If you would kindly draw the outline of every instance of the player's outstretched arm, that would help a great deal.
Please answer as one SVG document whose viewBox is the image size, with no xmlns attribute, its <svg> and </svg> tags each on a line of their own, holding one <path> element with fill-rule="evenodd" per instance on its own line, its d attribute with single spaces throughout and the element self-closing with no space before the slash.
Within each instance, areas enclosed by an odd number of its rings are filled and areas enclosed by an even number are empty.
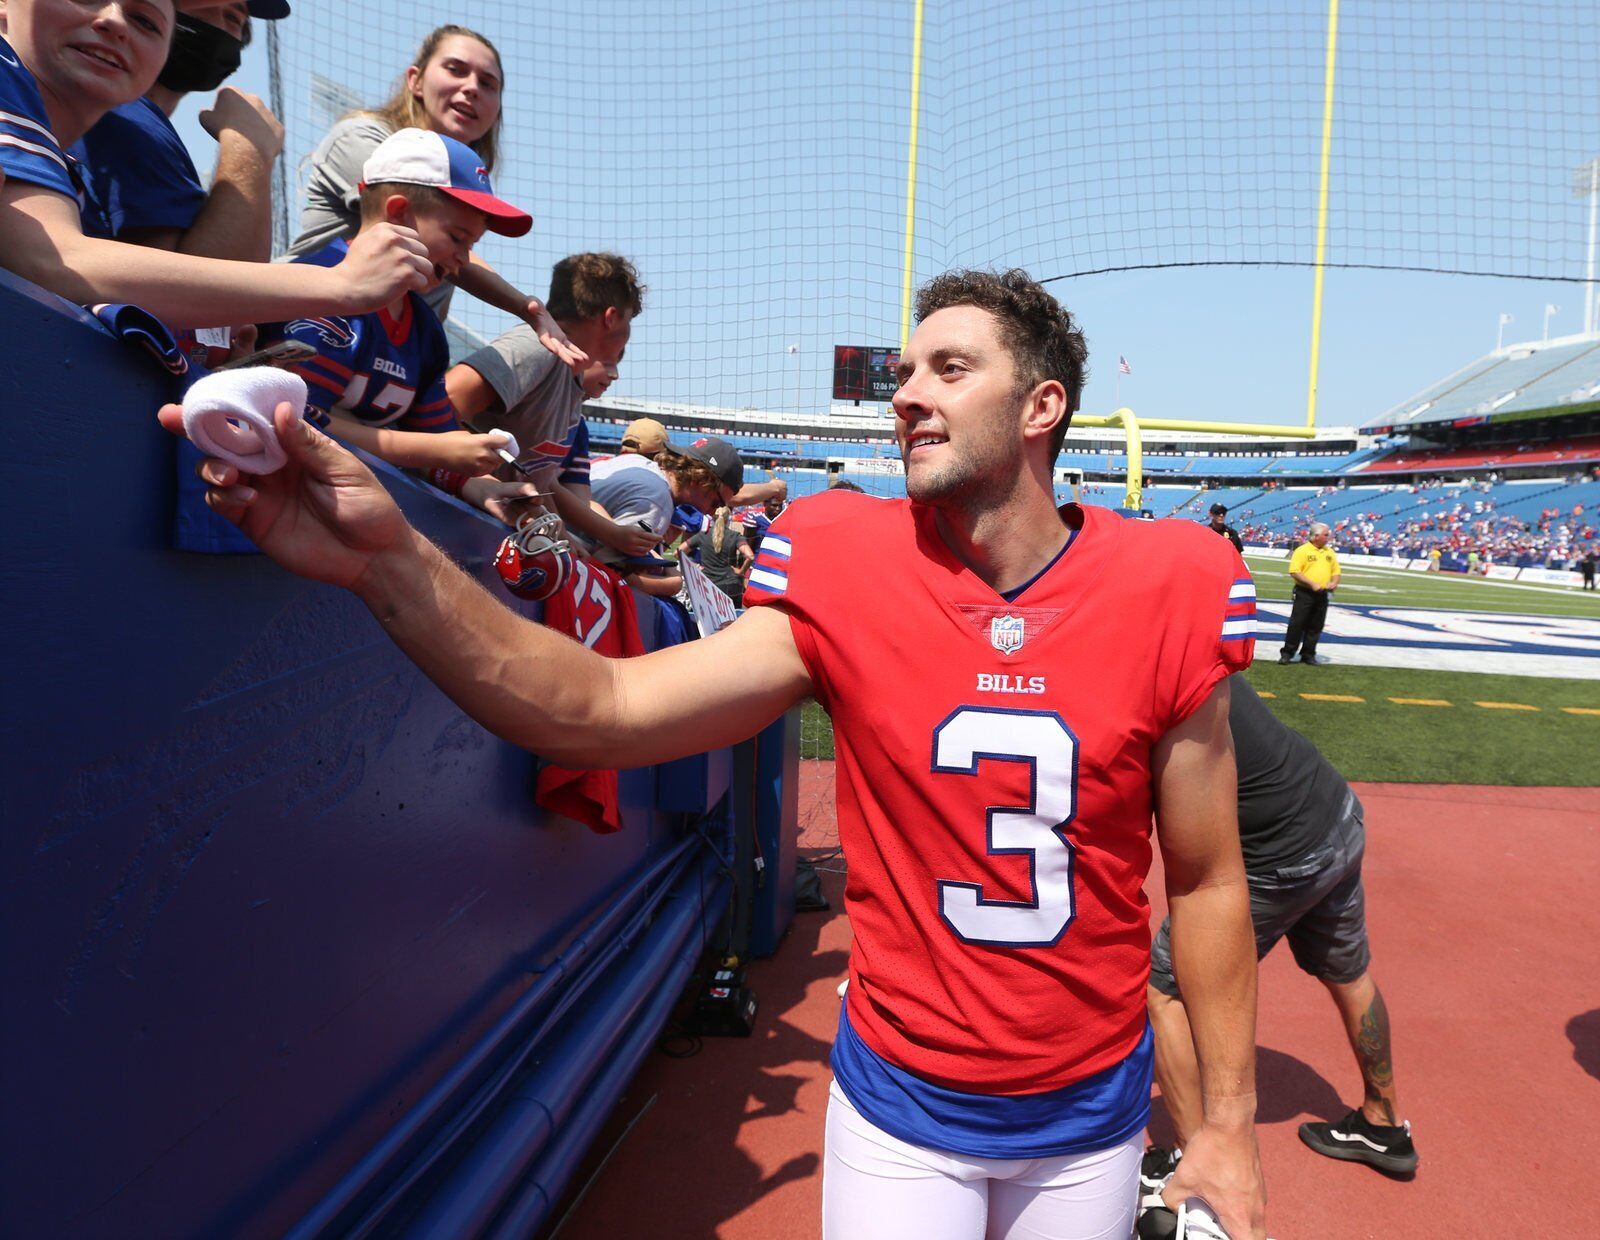
<svg viewBox="0 0 1600 1240">
<path fill-rule="evenodd" d="M 506 740 L 569 765 L 619 767 L 644 765 L 720 746 L 752 734 L 810 692 L 811 686 L 784 616 L 762 608 L 717 635 L 636 659 L 610 660 L 517 615 L 498 602 L 408 524 L 382 485 L 360 461 L 320 432 L 296 420 L 287 404 L 277 408 L 274 423 L 290 460 L 272 475 L 243 478 L 233 466 L 209 457 L 200 467 L 210 507 L 237 523 L 262 551 L 293 572 L 350 589 L 363 599 L 398 646 L 468 714 Z M 167 430 L 182 434 L 181 409 L 168 405 L 159 414 Z"/>
<path fill-rule="evenodd" d="M 1175 973 L 1191 1023 L 1200 1070 L 1204 1121 L 1192 1138 L 1164 1197 L 1174 1207 L 1193 1195 L 1206 1199 L 1234 1240 L 1265 1240 L 1265 1197 L 1255 1136 L 1255 1060 L 1256 962 L 1247 885 L 1238 836 L 1236 771 L 1229 723 L 1229 684 L 1225 679 L 1195 712 L 1159 741 L 1153 756 L 1157 826 L 1167 881 Z"/>
</svg>

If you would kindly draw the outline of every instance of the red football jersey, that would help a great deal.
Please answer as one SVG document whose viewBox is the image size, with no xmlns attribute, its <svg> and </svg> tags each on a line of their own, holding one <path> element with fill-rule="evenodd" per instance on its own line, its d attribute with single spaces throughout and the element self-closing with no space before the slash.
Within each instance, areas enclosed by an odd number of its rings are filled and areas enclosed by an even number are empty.
<svg viewBox="0 0 1600 1240">
<path fill-rule="evenodd" d="M 619 575 L 598 562 L 576 559 L 570 581 L 544 604 L 544 623 L 581 641 L 588 647 L 610 657 L 631 657 L 644 653 L 633 592 Z M 622 828 L 616 770 L 577 770 L 554 764 L 541 765 L 536 778 L 536 800 L 541 807 L 583 823 L 598 833 L 610 833 Z"/>
<path fill-rule="evenodd" d="M 822 703 L 835 721 L 838 827 L 850 870 L 845 896 L 854 934 L 847 1004 L 851 1026 L 880 1057 L 938 1085 L 1005 1096 L 1058 1089 L 1118 1063 L 1132 1052 L 1144 1031 L 1150 912 L 1142 888 L 1151 861 L 1153 745 L 1199 706 L 1225 676 L 1250 664 L 1254 642 L 1254 587 L 1231 543 L 1193 522 L 1126 520 L 1107 510 L 1067 505 L 1061 511 L 1072 538 L 1056 560 L 1008 601 L 967 568 L 940 537 L 927 507 L 835 492 L 794 503 L 772 526 L 747 584 L 746 603 L 783 609 Z"/>
</svg>

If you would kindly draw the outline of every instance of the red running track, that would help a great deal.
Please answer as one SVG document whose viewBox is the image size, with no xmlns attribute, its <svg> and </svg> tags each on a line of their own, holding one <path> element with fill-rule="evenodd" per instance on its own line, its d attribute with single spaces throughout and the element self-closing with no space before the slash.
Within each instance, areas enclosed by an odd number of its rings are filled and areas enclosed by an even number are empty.
<svg viewBox="0 0 1600 1240">
<path fill-rule="evenodd" d="M 1360 1082 L 1335 1011 L 1319 985 L 1297 972 L 1286 948 L 1278 948 L 1262 965 L 1259 1034 L 1260 1139 L 1269 1192 L 1269 1230 L 1277 1240 L 1505 1240 L 1512 1237 L 1598 1235 L 1592 1165 L 1600 1140 L 1600 796 L 1596 790 L 1356 785 L 1368 811 L 1366 875 L 1374 976 L 1384 990 L 1394 1025 L 1397 1084 L 1423 1161 L 1414 1182 L 1394 1182 L 1360 1165 L 1326 1161 L 1299 1144 L 1295 1127 L 1307 1118 L 1335 1118 L 1360 1099 Z M 801 914 L 778 954 L 749 971 L 762 1007 L 753 1039 L 709 1041 L 692 1060 L 652 1056 L 619 1109 L 612 1136 L 654 1099 L 560 1229 L 560 1240 L 668 1237 L 674 1240 L 813 1240 L 820 1235 L 820 1153 L 828 1082 L 827 1061 L 851 936 L 838 901 L 841 878 L 827 874 L 832 914 Z M 802 847 L 822 851 L 832 824 L 805 811 Z M 1165 1121 L 1158 1099 L 1151 1129 L 1160 1137 Z"/>
</svg>

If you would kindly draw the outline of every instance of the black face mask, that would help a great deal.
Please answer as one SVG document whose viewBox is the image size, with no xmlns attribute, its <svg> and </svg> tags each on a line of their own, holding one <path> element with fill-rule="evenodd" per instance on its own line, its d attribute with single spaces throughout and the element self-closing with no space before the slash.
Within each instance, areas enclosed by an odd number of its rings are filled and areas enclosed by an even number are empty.
<svg viewBox="0 0 1600 1240">
<path fill-rule="evenodd" d="M 160 86 L 181 93 L 216 90 L 240 65 L 244 42 L 223 29 L 179 12 L 175 17 L 173 38 L 168 57 L 158 79 Z"/>
</svg>

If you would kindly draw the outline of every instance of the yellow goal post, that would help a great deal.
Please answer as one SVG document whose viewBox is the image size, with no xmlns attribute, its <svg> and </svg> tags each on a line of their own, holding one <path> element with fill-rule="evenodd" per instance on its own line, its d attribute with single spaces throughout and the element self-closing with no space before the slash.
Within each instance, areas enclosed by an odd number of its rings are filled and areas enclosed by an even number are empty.
<svg viewBox="0 0 1600 1240">
<path fill-rule="evenodd" d="M 1143 457 L 1142 430 L 1152 430 L 1305 440 L 1314 438 L 1317 430 L 1310 426 L 1286 426 L 1165 419 L 1139 419 L 1131 408 L 1122 407 L 1107 415 L 1074 415 L 1071 426 L 1095 429 L 1120 429 L 1125 433 L 1128 462 L 1124 508 L 1137 511 L 1142 507 L 1143 477 Z"/>
</svg>

